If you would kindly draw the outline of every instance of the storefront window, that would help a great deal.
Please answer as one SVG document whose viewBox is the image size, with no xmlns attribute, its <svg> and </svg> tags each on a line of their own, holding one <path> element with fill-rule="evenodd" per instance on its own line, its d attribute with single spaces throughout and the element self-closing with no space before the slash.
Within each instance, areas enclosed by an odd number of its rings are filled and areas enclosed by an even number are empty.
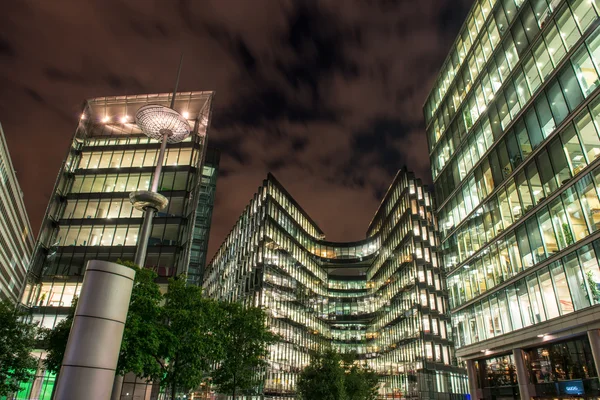
<svg viewBox="0 0 600 400">
<path fill-rule="evenodd" d="M 536 348 L 528 351 L 529 367 L 530 375 L 534 384 L 540 384 L 554 382 L 581 380 L 588 379 L 597 376 L 593 362 L 591 349 L 587 338 L 580 338 L 574 340 L 558 343 L 553 343 L 546 346 Z M 570 394 L 568 388 L 559 386 L 552 386 L 558 395 L 573 394 L 584 394 L 584 386 L 582 382 L 579 393 L 573 393 L 574 389 L 572 389 Z"/>
<path fill-rule="evenodd" d="M 506 356 L 495 357 L 484 360 L 478 360 L 476 365 L 478 372 L 478 380 L 483 390 L 484 398 L 503 398 L 503 396 L 510 396 L 509 398 L 519 398 L 514 396 L 518 396 L 518 386 L 516 373 L 516 369 L 512 355 L 504 355 Z"/>
</svg>

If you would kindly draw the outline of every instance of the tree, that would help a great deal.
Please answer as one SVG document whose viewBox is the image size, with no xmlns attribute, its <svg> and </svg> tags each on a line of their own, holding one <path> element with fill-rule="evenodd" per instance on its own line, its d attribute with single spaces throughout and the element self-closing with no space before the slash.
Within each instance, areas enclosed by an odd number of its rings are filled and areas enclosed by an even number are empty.
<svg viewBox="0 0 600 400">
<path fill-rule="evenodd" d="M 144 378 L 156 379 L 160 377 L 160 367 L 156 359 L 159 353 L 161 337 L 164 330 L 160 315 L 160 304 L 163 298 L 158 285 L 154 281 L 157 275 L 151 270 L 141 269 L 131 262 L 118 260 L 117 262 L 135 270 L 136 272 L 128 313 L 123 336 L 117 369 L 117 375 L 131 371 Z M 47 369 L 57 374 L 59 374 L 74 316 L 76 305 L 75 298 L 68 315 L 52 329 L 47 329 L 43 334 L 44 347 L 48 353 L 44 363 Z"/>
<path fill-rule="evenodd" d="M 162 372 L 161 385 L 170 389 L 174 400 L 178 392 L 187 393 L 192 390 L 199 388 L 202 382 L 209 374 L 211 367 L 221 358 L 222 350 L 221 335 L 217 333 L 215 329 L 222 324 L 223 313 L 216 301 L 208 299 L 202 297 L 202 288 L 195 286 L 186 286 L 185 276 L 169 280 L 168 291 L 164 296 L 166 301 L 162 309 L 162 318 L 165 328 L 161 343 L 159 355 L 156 359 L 159 363 Z"/>
<path fill-rule="evenodd" d="M 342 366 L 342 359 L 339 353 L 330 348 L 316 354 L 309 365 L 301 372 L 296 387 L 300 399 L 305 400 L 347 400 L 345 385 L 345 372 Z"/>
<path fill-rule="evenodd" d="M 157 274 L 151 270 L 141 268 L 129 261 L 123 262 L 118 262 L 135 270 L 136 272 L 133 288 L 122 341 L 117 369 L 117 374 L 122 375 L 128 372 L 133 372 L 140 377 L 155 380 L 160 378 L 161 370 L 158 360 L 162 338 L 166 335 L 164 326 L 161 319 L 161 304 L 163 296 L 158 285 L 155 281 Z"/>
<path fill-rule="evenodd" d="M 59 374 L 67 343 L 74 317 L 77 302 L 77 298 L 74 298 L 71 305 L 68 315 L 52 329 L 44 329 L 41 336 L 43 345 L 47 352 L 47 357 L 42 361 L 47 369 L 57 375 Z"/>
<path fill-rule="evenodd" d="M 6 300 L 0 302 L 0 396 L 6 396 L 13 392 L 18 391 L 20 386 L 20 382 L 30 379 L 37 365 L 37 361 L 31 354 L 36 344 L 37 329 L 35 324 L 25 322 L 23 318 L 25 314 L 17 309 L 14 304 Z"/>
<path fill-rule="evenodd" d="M 217 386 L 219 393 L 231 393 L 234 400 L 238 390 L 245 393 L 259 386 L 261 379 L 260 368 L 267 365 L 268 346 L 278 338 L 267 328 L 266 321 L 267 316 L 264 310 L 258 307 L 245 307 L 240 303 L 221 303 L 221 307 L 224 311 L 225 317 L 220 332 L 223 342 L 223 357 L 213 373 L 213 381 Z"/>
<path fill-rule="evenodd" d="M 376 372 L 372 370 L 365 365 L 361 365 L 357 364 L 357 359 L 356 354 L 350 354 L 342 357 L 343 361 L 343 367 L 345 371 L 344 384 L 347 395 L 347 400 L 376 400 L 378 396 L 379 377 Z"/>
<path fill-rule="evenodd" d="M 378 395 L 378 375 L 365 365 L 361 366 L 357 361 L 356 354 L 349 354 L 341 355 L 333 349 L 328 349 L 317 354 L 306 368 L 302 371 L 297 384 L 297 391 L 301 399 L 308 400 L 376 400 Z"/>
</svg>

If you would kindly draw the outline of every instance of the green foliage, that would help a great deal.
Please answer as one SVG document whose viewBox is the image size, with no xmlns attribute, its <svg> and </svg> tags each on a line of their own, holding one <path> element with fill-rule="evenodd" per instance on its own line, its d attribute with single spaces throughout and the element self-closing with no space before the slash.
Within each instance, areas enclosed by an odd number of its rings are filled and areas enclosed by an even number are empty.
<svg viewBox="0 0 600 400">
<path fill-rule="evenodd" d="M 310 363 L 301 373 L 298 379 L 296 387 L 299 398 L 303 400 L 347 400 L 345 385 L 345 372 L 342 363 L 343 361 L 339 353 L 331 349 L 328 349 L 315 355 Z"/>
<path fill-rule="evenodd" d="M 185 277 L 169 280 L 168 292 L 164 296 L 166 300 L 162 310 L 162 317 L 166 328 L 162 339 L 159 358 L 167 361 L 161 364 L 162 373 L 161 385 L 171 388 L 173 398 L 177 392 L 187 393 L 199 387 L 202 382 L 208 375 L 212 366 L 221 358 L 222 348 L 221 336 L 215 329 L 222 325 L 223 314 L 217 302 L 202 297 L 201 288 L 196 286 L 186 286 Z"/>
<path fill-rule="evenodd" d="M 347 395 L 347 400 L 376 400 L 378 396 L 378 384 L 379 386 L 378 375 L 373 371 L 365 366 L 361 367 L 355 364 L 353 364 L 346 367 L 346 374 L 344 378 L 344 384 Z"/>
<path fill-rule="evenodd" d="M 46 368 L 53 373 L 58 374 L 60 370 L 73 320 L 77 302 L 77 298 L 74 298 L 73 300 L 67 317 L 55 325 L 54 329 L 44 329 L 41 336 L 42 337 L 43 347 L 47 350 L 47 354 L 46 358 L 43 362 Z"/>
<path fill-rule="evenodd" d="M 36 359 L 31 356 L 31 352 L 34 348 L 36 343 L 37 329 L 35 324 L 24 322 L 23 318 L 25 314 L 21 312 L 9 301 L 0 301 L 0 396 L 6 396 L 19 389 L 19 382 L 27 380 L 31 377 L 32 373 L 31 371 L 36 369 L 37 363 Z"/>
<path fill-rule="evenodd" d="M 269 344 L 274 342 L 276 338 L 266 327 L 266 314 L 262 309 L 254 307 L 247 308 L 237 303 L 223 303 L 202 297 L 201 287 L 187 286 L 185 276 L 169 280 L 168 291 L 163 295 L 155 282 L 156 274 L 148 269 L 141 269 L 131 262 L 117 262 L 136 270 L 135 279 L 120 352 L 117 373 L 133 372 L 141 377 L 158 382 L 174 396 L 179 393 L 186 393 L 199 388 L 202 382 L 210 377 L 220 390 L 227 393 L 246 392 L 260 385 L 258 372 L 265 364 Z M 49 351 L 45 362 L 47 369 L 59 373 L 73 319 L 75 307 L 75 302 L 69 315 L 52 330 L 47 330 L 44 335 L 45 348 Z"/>
<path fill-rule="evenodd" d="M 567 223 L 563 223 L 562 228 L 563 230 L 563 234 L 567 245 L 572 245 L 570 244 L 574 243 L 573 235 L 569 226 Z"/>
<path fill-rule="evenodd" d="M 247 393 L 260 385 L 261 381 L 259 373 L 260 368 L 266 366 L 266 358 L 268 354 L 268 346 L 278 338 L 268 330 L 266 323 L 266 314 L 263 309 L 256 307 L 246 307 L 239 303 L 221 303 L 220 307 L 223 311 L 224 318 L 220 321 L 221 325 L 218 333 L 221 337 L 223 356 L 213 375 L 213 381 L 216 385 L 219 392 L 233 395 L 234 399 L 237 392 Z"/>
<path fill-rule="evenodd" d="M 592 300 L 591 302 L 592 304 L 596 304 L 599 302 L 600 298 L 600 289 L 598 289 L 598 285 L 595 280 L 592 271 L 587 271 L 585 275 L 586 275 L 586 280 L 592 296 Z M 584 287 L 583 288 L 584 292 L 586 292 Z M 582 286 L 585 286 L 585 284 L 582 284 Z M 586 296 L 587 298 L 587 293 Z"/>
<path fill-rule="evenodd" d="M 135 270 L 136 274 L 120 352 L 117 373 L 122 375 L 128 372 L 134 372 L 138 376 L 151 379 L 158 379 L 161 375 L 160 363 L 156 360 L 159 355 L 161 341 L 165 334 L 165 329 L 161 317 L 161 304 L 163 296 L 158 285 L 155 281 L 157 274 L 150 270 L 140 268 L 131 262 L 118 262 Z"/>
<path fill-rule="evenodd" d="M 303 400 L 376 400 L 378 395 L 378 375 L 366 366 L 360 366 L 356 361 L 356 354 L 341 355 L 333 349 L 328 349 L 317 354 L 302 372 L 297 383 L 297 390 L 299 398 Z"/>
</svg>

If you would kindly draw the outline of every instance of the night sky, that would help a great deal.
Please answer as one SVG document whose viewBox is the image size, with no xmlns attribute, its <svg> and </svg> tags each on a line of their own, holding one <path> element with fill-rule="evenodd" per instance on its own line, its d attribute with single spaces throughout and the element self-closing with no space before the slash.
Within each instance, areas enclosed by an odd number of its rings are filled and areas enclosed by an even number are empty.
<svg viewBox="0 0 600 400">
<path fill-rule="evenodd" d="M 363 240 L 369 223 L 396 171 L 405 164 L 427 183 L 431 182 L 422 109 L 423 103 L 470 6 L 472 0 L 127 0 L 33 0 L 5 1 L 0 16 L 0 116 L 34 232 L 38 231 L 59 169 L 73 135 L 84 99 L 102 96 L 166 92 L 172 91 L 181 51 L 186 54 L 179 89 L 183 91 L 216 90 L 216 94 L 209 142 L 222 150 L 220 174 L 213 217 L 209 256 L 216 250 L 270 170 L 325 232 L 329 241 Z"/>
</svg>

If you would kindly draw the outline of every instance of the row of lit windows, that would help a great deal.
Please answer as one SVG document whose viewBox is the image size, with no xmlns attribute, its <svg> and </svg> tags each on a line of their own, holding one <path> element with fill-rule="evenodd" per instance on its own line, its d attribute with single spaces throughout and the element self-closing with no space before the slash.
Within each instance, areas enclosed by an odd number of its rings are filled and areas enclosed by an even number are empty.
<svg viewBox="0 0 600 400">
<path fill-rule="evenodd" d="M 327 337 L 331 336 L 330 330 L 328 324 L 317 318 L 314 315 L 307 313 L 303 307 L 291 301 L 282 300 L 277 296 L 273 295 L 278 292 L 274 289 L 268 288 L 264 288 L 262 292 L 262 304 L 272 318 L 287 318 L 310 329 Z"/>
<path fill-rule="evenodd" d="M 510 113 L 501 116 L 500 124 L 495 123 L 490 127 L 489 121 L 485 117 L 478 128 L 477 139 L 477 145 L 481 154 L 490 147 L 490 143 L 492 131 L 496 137 L 501 133 L 501 127 L 505 128 L 511 118 L 529 98 L 529 93 L 533 93 L 552 70 L 557 66 L 571 46 L 575 44 L 581 35 L 577 29 L 566 5 L 562 10 L 559 19 L 559 28 L 556 27 L 554 21 L 550 22 L 551 27 L 545 32 L 544 39 L 539 41 L 534 47 L 533 52 L 534 59 L 526 58 L 523 64 L 526 75 L 519 69 L 512 81 L 517 88 L 515 93 L 510 84 L 504 93 L 509 100 Z M 450 133 L 444 137 L 443 142 L 432 156 L 434 180 L 450 159 L 466 132 L 474 121 L 471 114 L 475 113 L 475 108 L 463 110 L 467 117 L 451 126 Z M 585 76 L 589 69 L 593 74 L 594 68 L 590 62 L 586 63 L 580 60 L 575 62 L 576 70 L 582 74 L 580 80 L 583 86 L 593 87 L 593 75 Z M 488 87 L 486 85 L 487 79 L 483 79 L 484 89 L 482 94 L 492 100 L 495 94 L 501 87 L 499 83 Z M 564 108 L 559 114 L 566 113 L 565 100 L 555 100 Z M 462 149 L 459 158 L 467 157 L 468 149 Z M 476 102 L 482 104 L 486 102 L 485 97 Z M 557 84 L 554 93 L 561 91 Z M 484 126 L 485 142 L 482 133 L 482 126 Z M 497 78 L 493 77 L 492 83 L 497 82 Z M 505 81 L 507 77 L 501 76 L 501 80 Z M 546 124 L 545 128 L 550 129 L 551 125 Z M 463 162 L 468 166 L 469 159 Z M 565 118 L 562 116 L 554 120 Z M 560 27 L 562 34 L 558 33 Z M 555 121 L 557 125 L 561 121 Z M 471 137 L 470 142 L 475 141 Z M 467 173 L 468 169 L 462 173 Z M 590 47 L 594 47 L 593 43 Z"/>
<path fill-rule="evenodd" d="M 503 0 L 501 5 L 495 5 L 496 1 L 482 0 L 476 3 L 456 41 L 455 45 L 451 50 L 448 59 L 443 66 L 425 105 L 425 117 L 427 125 L 436 113 L 442 100 L 448 91 L 455 93 L 457 88 L 452 83 L 455 76 L 460 73 L 461 67 L 465 68 L 470 62 L 463 63 L 475 43 L 478 50 L 473 52 L 480 54 L 484 52 L 489 54 L 514 18 L 518 13 L 517 7 L 522 6 L 523 0 Z M 470 63 L 474 62 L 475 54 L 471 54 Z M 489 18 L 487 29 L 484 22 Z M 493 15 L 489 11 L 494 10 Z M 481 39 L 477 39 L 481 35 Z"/>
<path fill-rule="evenodd" d="M 379 394 L 384 398 L 398 398 L 403 395 L 406 398 L 427 398 L 431 392 L 442 393 L 447 395 L 451 394 L 462 397 L 469 391 L 467 375 L 454 372 L 435 370 L 417 372 L 416 374 L 410 371 L 410 375 L 406 373 L 395 373 L 387 374 L 379 380 L 383 383 L 379 387 Z M 422 367 L 416 365 L 413 371 L 420 370 Z M 435 379 L 431 376 L 435 373 Z M 452 352 L 451 347 L 448 351 Z M 447 397 L 452 399 L 453 397 Z"/>
<path fill-rule="evenodd" d="M 58 247 L 57 242 L 51 242 L 49 255 L 43 260 L 42 272 L 44 276 L 51 276 L 55 275 L 66 276 L 76 276 L 83 277 L 88 260 L 103 260 L 113 262 L 120 260 L 133 260 L 135 255 L 135 247 L 131 246 L 114 246 L 110 247 L 104 246 L 89 246 L 81 248 L 73 246 L 63 247 Z M 159 276 L 169 277 L 173 276 L 176 272 L 180 273 L 186 269 L 187 265 L 179 265 L 183 260 L 184 251 L 177 247 L 152 246 L 148 248 L 148 252 L 144 266 L 155 270 Z"/>
<path fill-rule="evenodd" d="M 139 190 L 149 190 L 153 173 L 121 173 L 119 174 L 76 175 L 75 174 L 71 193 L 89 193 L 112 192 L 127 192 Z M 191 186 L 194 175 L 186 171 L 180 171 L 176 172 L 163 172 L 160 179 L 158 191 L 167 191 L 186 190 L 187 186 Z"/>
<path fill-rule="evenodd" d="M 419 200 L 424 198 L 426 206 L 430 206 L 430 201 L 429 194 L 423 191 L 419 181 L 415 181 L 413 174 L 409 172 L 401 171 L 399 180 L 393 182 L 377 211 L 374 219 L 371 223 L 367 233 L 368 238 L 377 234 L 384 238 L 393 225 L 389 223 L 391 213 L 395 208 L 397 213 L 399 208 L 403 212 L 407 205 L 399 206 L 396 204 L 407 188 L 410 195 L 414 195 L 416 193 Z M 402 201 L 406 201 L 406 197 L 402 197 Z"/>
<path fill-rule="evenodd" d="M 114 168 L 143 167 L 152 167 L 156 165 L 159 148 L 154 149 L 143 149 L 119 151 L 115 150 L 105 151 L 83 152 L 78 166 L 79 169 Z M 192 148 L 167 148 L 164 157 L 163 165 L 173 166 L 180 165 L 195 165 L 195 162 L 191 162 Z M 195 158 L 198 158 L 199 151 L 194 151 Z"/>
<path fill-rule="evenodd" d="M 435 272 L 424 265 L 410 265 L 407 267 L 394 269 L 393 275 L 389 278 L 386 281 L 382 288 L 377 295 L 385 301 L 391 299 L 399 292 L 408 288 L 418 282 L 418 283 L 425 284 L 435 290 L 442 290 L 443 286 L 439 273 Z M 415 271 L 416 273 L 416 281 L 415 278 Z"/>
<path fill-rule="evenodd" d="M 517 175 L 515 183 L 511 182 L 470 218 L 469 223 L 465 225 L 443 244 L 443 254 L 446 267 L 450 269 L 466 260 L 500 234 L 517 222 L 521 209 L 528 211 L 541 202 L 558 188 L 556 157 L 560 160 L 565 156 L 560 149 L 550 155 L 555 157 L 550 158 L 546 152 L 540 153 L 543 158 L 537 164 L 532 162 L 526 169 Z M 562 195 L 575 238 L 579 238 L 578 231 L 593 232 L 597 230 L 600 217 L 597 211 L 599 207 L 598 195 L 595 189 L 600 183 L 600 168 L 596 168 L 593 172 L 586 175 Z M 549 207 L 552 211 L 557 201 L 553 201 Z M 582 212 L 578 216 L 574 215 L 576 209 Z M 531 215 L 527 223 L 536 218 Z"/>
<path fill-rule="evenodd" d="M 233 259 L 240 256 L 237 252 L 238 247 L 242 247 L 243 244 L 250 245 L 255 245 L 258 243 L 249 242 L 246 237 L 250 236 L 254 239 L 258 239 L 257 230 L 260 228 L 258 219 L 263 218 L 266 214 L 262 196 L 255 196 L 246 207 L 238 220 L 224 241 L 221 245 L 213 258 L 207 266 L 206 275 L 204 286 L 209 288 L 210 291 L 219 289 L 217 282 L 220 275 L 225 272 L 228 263 Z"/>
<path fill-rule="evenodd" d="M 86 138 L 84 143 L 81 143 L 85 146 L 111 146 L 130 145 L 149 144 L 156 143 L 156 140 L 150 138 L 144 135 L 134 136 L 136 135 L 130 135 L 123 137 L 123 135 L 116 135 L 118 136 L 106 137 L 92 137 Z M 190 135 L 185 139 L 181 142 L 190 142 L 195 135 Z"/>
<path fill-rule="evenodd" d="M 282 341 L 288 342 L 300 347 L 302 351 L 309 350 L 316 351 L 328 342 L 323 336 L 315 334 L 304 327 L 300 325 L 296 325 L 284 320 L 280 319 L 269 318 L 267 324 L 272 332 L 280 336 Z"/>
<path fill-rule="evenodd" d="M 103 218 L 107 219 L 118 218 L 142 218 L 142 212 L 134 208 L 129 199 L 116 199 L 70 199 L 67 203 L 62 218 L 67 219 L 86 219 Z M 184 212 L 184 207 L 188 199 L 181 197 L 170 197 L 167 208 L 156 214 L 160 217 L 165 216 L 182 216 Z"/>
<path fill-rule="evenodd" d="M 597 17 L 593 7 L 587 7 L 586 0 L 569 0 L 570 6 L 566 4 L 557 13 L 555 20 L 545 21 L 550 15 L 546 0 L 534 0 L 529 4 L 525 4 L 519 20 L 512 25 L 511 32 L 503 42 L 503 49 L 497 53 L 493 60 L 490 52 L 471 56 L 469 68 L 465 68 L 457 77 L 452 97 L 447 99 L 443 111 L 434 122 L 428 132 L 431 146 L 437 143 L 469 90 L 486 63 L 484 59 L 490 59 L 486 74 L 482 75 L 482 79 L 473 86 L 475 90 L 463 107 L 463 115 L 459 115 L 460 124 L 464 123 L 468 130 L 485 108 L 485 104 L 493 98 L 494 94 L 505 80 L 510 70 L 514 68 L 520 57 L 525 70 L 525 74 L 529 89 L 533 92 L 541 82 L 556 66 L 581 35 Z M 540 38 L 528 55 L 524 56 L 524 52 L 537 36 L 544 21 L 544 37 Z M 534 11 L 537 7 L 535 14 L 539 21 L 534 16 Z M 477 65 L 476 60 L 482 62 Z M 525 76 L 521 79 L 525 83 Z M 434 171 L 434 178 L 438 174 Z"/>
<path fill-rule="evenodd" d="M 368 243 L 355 246 L 342 246 L 338 247 L 322 244 L 313 237 L 305 233 L 300 227 L 296 225 L 297 221 L 293 221 L 291 216 L 278 207 L 281 207 L 276 203 L 269 202 L 268 211 L 269 215 L 284 229 L 311 253 L 319 257 L 329 259 L 354 259 L 368 256 L 379 250 L 379 237 L 375 237 Z"/>
<path fill-rule="evenodd" d="M 309 234 L 314 237 L 319 239 L 322 235 L 318 227 L 307 218 L 300 210 L 297 206 L 295 206 L 291 200 L 277 188 L 273 182 L 268 182 L 268 193 L 287 213 L 291 215 L 294 220 Z"/>
<path fill-rule="evenodd" d="M 413 219 L 409 206 L 408 195 L 405 195 L 405 197 L 396 203 L 396 207 L 393 211 L 383 230 L 387 231 L 384 236 L 383 232 L 380 236 L 381 240 L 381 248 L 375 259 L 369 268 L 367 276 L 369 280 L 372 280 L 380 274 L 380 269 L 384 267 L 390 256 L 396 249 L 401 242 L 405 241 L 406 237 L 410 235 L 420 235 L 420 228 L 417 233 L 413 231 L 415 227 L 420 225 L 418 219 Z M 402 252 L 404 260 L 414 252 L 413 248 L 407 249 Z M 388 267 L 388 274 L 392 274 Z M 388 279 L 384 275 L 383 280 Z"/>
<path fill-rule="evenodd" d="M 331 289 L 357 290 L 366 289 L 366 281 L 343 281 L 331 279 L 328 282 L 328 288 Z"/>
<path fill-rule="evenodd" d="M 510 219 L 518 219 L 541 198 L 546 196 L 566 180 L 575 175 L 600 156 L 600 98 L 597 98 L 562 129 L 559 135 L 546 147 L 553 162 L 558 180 L 552 180 L 552 169 L 545 170 L 548 166 L 546 149 L 535 158 L 541 169 L 540 174 L 549 180 L 539 181 L 533 160 L 525 169 L 530 175 L 529 179 L 535 194 L 533 203 L 527 199 L 523 199 L 523 205 L 513 201 Z M 536 140 L 534 146 L 530 138 L 535 138 L 537 132 L 525 121 L 519 121 L 498 144 L 496 148 L 482 162 L 460 191 L 444 207 L 439 214 L 440 230 L 442 234 L 442 240 L 458 225 L 501 183 L 530 155 L 533 149 L 539 145 L 540 140 Z M 522 169 L 515 178 L 520 183 L 524 183 L 524 173 Z M 545 95 L 541 92 L 537 101 L 545 101 Z M 509 179 L 506 186 L 514 185 L 513 179 Z"/>
<path fill-rule="evenodd" d="M 586 245 L 543 268 L 531 274 L 454 314 L 453 319 L 457 348 L 488 339 L 580 310 L 600 302 L 600 268 L 597 260 L 600 255 L 600 241 L 596 240 L 593 244 Z"/>
<path fill-rule="evenodd" d="M 448 285 L 453 303 L 453 308 L 489 290 L 522 271 L 531 267 L 594 232 L 600 230 L 600 217 L 599 184 L 595 182 L 592 174 L 588 174 L 549 203 L 545 205 L 523 223 L 480 253 L 466 265 L 452 273 L 448 280 Z M 600 179 L 600 167 L 595 170 L 596 179 Z M 467 240 L 476 241 L 478 236 L 471 235 Z"/>
<path fill-rule="evenodd" d="M 290 253 L 294 259 L 300 263 L 319 279 L 321 282 L 325 282 L 327 278 L 327 274 L 315 260 L 313 256 L 303 247 L 300 246 L 293 242 L 286 232 L 268 220 L 265 229 L 265 235 L 273 240 L 276 244 Z M 274 254 L 270 257 L 270 261 L 276 264 L 278 255 Z"/>
<path fill-rule="evenodd" d="M 269 353 L 268 357 L 269 369 L 274 372 L 279 372 L 283 371 L 288 372 L 298 372 L 303 368 L 310 363 L 310 355 L 306 351 L 301 351 L 295 346 L 289 343 L 279 342 L 269 346 Z"/>
<path fill-rule="evenodd" d="M 443 314 L 445 311 L 444 301 L 445 295 L 433 293 L 426 289 L 421 289 L 415 288 L 408 291 L 401 292 L 394 297 L 393 302 L 384 302 L 382 309 L 385 312 L 378 314 L 371 324 L 372 329 L 377 331 L 389 325 L 392 326 L 397 323 L 396 319 L 400 317 L 407 317 L 407 310 L 415 310 L 419 305 L 433 311 L 437 311 Z"/>
<path fill-rule="evenodd" d="M 304 264 L 291 254 L 287 254 L 284 252 L 271 250 L 270 243 L 264 248 L 264 256 L 263 258 L 265 266 L 281 269 L 286 274 L 293 278 L 297 283 L 311 292 L 324 297 L 328 294 L 321 281 L 310 274 Z M 297 252 L 296 255 L 299 255 L 301 259 L 305 257 L 305 253 Z"/>
<path fill-rule="evenodd" d="M 472 99 L 476 90 L 480 96 L 492 96 L 497 91 L 519 61 L 519 54 L 513 36 L 509 33 L 504 39 L 501 46 L 497 46 L 499 42 L 499 36 L 494 36 L 495 40 L 483 47 L 479 44 L 477 50 L 471 55 L 467 64 L 457 73 L 451 94 L 446 100 L 441 110 L 428 130 L 428 136 L 430 143 L 430 150 L 436 145 L 446 128 L 465 102 L 463 108 L 466 108 L 465 98 L 469 92 Z M 539 28 L 534 18 L 528 21 L 528 32 L 532 29 L 536 33 Z M 506 18 L 500 6 L 497 13 L 498 18 Z M 526 10 L 531 11 L 530 4 L 525 5 Z M 529 42 L 524 37 L 524 46 Z M 501 49 L 493 55 L 497 47 Z M 434 179 L 437 175 L 437 168 L 434 173 Z M 519 21 L 514 25 L 521 27 Z M 462 128 L 460 134 L 466 133 Z M 459 111 L 459 119 L 463 119 Z M 507 30 L 504 26 L 502 33 Z M 489 63 L 486 73 L 485 67 Z M 493 17 L 490 22 L 495 22 Z M 478 79 L 481 73 L 482 79 Z M 485 88 L 481 89 L 485 82 Z"/>
<path fill-rule="evenodd" d="M 61 232 L 59 233 L 57 242 L 62 246 L 136 246 L 140 225 L 73 225 L 63 227 Z M 156 245 L 176 245 L 181 226 L 177 224 L 162 224 L 156 219 L 150 235 L 148 244 L 151 246 Z"/>
<path fill-rule="evenodd" d="M 547 148 L 542 151 L 522 170 L 504 186 L 499 189 L 495 195 L 480 208 L 468 219 L 468 223 L 461 226 L 453 235 L 454 239 L 444 243 L 443 249 L 451 248 L 458 239 L 458 258 L 454 260 L 448 260 L 447 267 L 451 267 L 456 263 L 469 257 L 485 243 L 510 226 L 561 186 L 569 181 L 574 174 L 580 171 L 587 165 L 584 152 L 571 123 L 564 132 L 551 142 Z M 454 207 L 454 214 L 469 214 L 473 207 L 467 192 L 463 199 L 463 193 L 457 195 L 458 207 Z M 584 110 L 583 121 L 590 130 L 595 134 L 595 130 L 589 114 Z M 461 237 L 478 235 L 474 241 L 467 240 L 467 246 Z M 588 205 L 589 209 L 594 209 L 597 203 L 592 196 Z M 442 225 L 448 230 L 453 218 L 449 217 L 449 221 Z"/>
<path fill-rule="evenodd" d="M 530 104 L 525 111 L 521 111 L 528 103 L 537 89 L 553 70 L 540 77 L 537 65 L 542 63 L 524 63 L 524 71 L 519 70 L 507 84 L 502 92 L 497 93 L 492 104 L 480 106 L 481 113 L 486 112 L 478 133 L 470 136 L 469 141 L 440 178 L 437 192 L 441 204 L 466 177 L 490 146 L 490 130 L 496 140 L 517 116 L 523 114 L 520 123 L 526 126 L 528 135 L 524 135 L 529 141 L 528 147 L 534 148 L 552 133 L 557 126 L 600 84 L 597 67 L 600 71 L 600 28 L 574 53 L 569 62 L 563 66 L 556 76 L 547 86 L 546 96 L 537 96 L 535 103 Z M 475 104 L 471 110 L 478 110 Z M 513 124 L 518 128 L 519 123 Z M 525 152 L 532 152 L 529 148 Z M 477 116 L 483 115 L 477 112 Z"/>
<path fill-rule="evenodd" d="M 94 200 L 82 199 L 78 200 L 72 199 L 68 201 L 61 218 L 68 219 L 81 219 L 104 218 L 110 219 L 115 218 L 141 218 L 143 213 L 133 207 L 128 197 L 127 199 L 114 199 Z M 182 203 L 184 199 L 176 199 Z"/>
</svg>

